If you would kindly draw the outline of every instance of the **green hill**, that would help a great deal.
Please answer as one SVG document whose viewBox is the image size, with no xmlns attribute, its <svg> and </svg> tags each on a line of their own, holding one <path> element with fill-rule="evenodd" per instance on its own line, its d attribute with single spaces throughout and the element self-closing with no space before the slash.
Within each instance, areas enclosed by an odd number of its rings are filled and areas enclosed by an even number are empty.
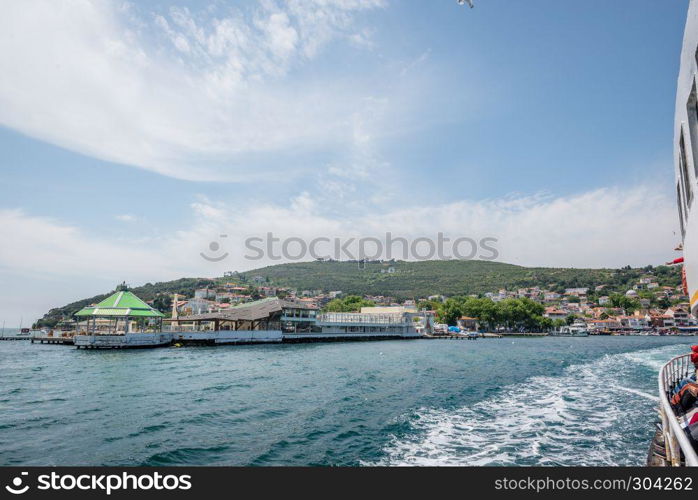
<svg viewBox="0 0 698 500">
<path fill-rule="evenodd" d="M 638 281 L 640 276 L 651 272 L 661 285 L 676 286 L 680 285 L 680 269 L 666 266 L 639 268 L 605 269 L 531 268 L 496 262 L 452 260 L 448 261 L 392 262 L 368 262 L 360 266 L 357 262 L 324 261 L 280 264 L 219 278 L 183 278 L 178 280 L 133 287 L 132 291 L 145 300 L 157 300 L 175 292 L 187 297 L 192 296 L 195 289 L 220 283 L 235 282 L 245 285 L 288 287 L 298 290 L 342 291 L 346 294 L 391 296 L 397 299 L 420 298 L 436 295 L 448 296 L 494 292 L 502 288 L 510 290 L 534 286 L 562 292 L 566 288 L 606 285 L 608 291 L 625 291 Z M 69 318 L 82 307 L 103 300 L 111 290 L 102 295 L 87 298 L 50 311 L 39 321 L 37 325 L 51 325 L 64 318 Z"/>
<path fill-rule="evenodd" d="M 360 269 L 358 262 L 315 262 L 280 264 L 239 274 L 250 283 L 255 276 L 264 278 L 264 282 L 279 286 L 288 286 L 299 290 L 340 290 L 346 293 L 362 295 L 386 295 L 404 299 L 440 294 L 445 295 L 477 294 L 495 291 L 504 288 L 511 290 L 518 288 L 537 286 L 558 291 L 575 287 L 593 287 L 603 284 L 625 291 L 641 277 L 651 271 L 663 285 L 678 286 L 680 282 L 680 270 L 674 267 L 605 269 L 536 268 L 486 261 L 450 260 L 446 261 L 394 262 L 368 262 Z"/>
</svg>

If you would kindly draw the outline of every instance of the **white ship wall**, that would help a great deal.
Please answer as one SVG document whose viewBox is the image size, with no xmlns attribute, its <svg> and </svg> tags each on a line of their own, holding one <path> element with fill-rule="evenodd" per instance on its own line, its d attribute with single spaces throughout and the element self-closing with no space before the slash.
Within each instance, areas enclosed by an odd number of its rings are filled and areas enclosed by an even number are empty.
<svg viewBox="0 0 698 500">
<path fill-rule="evenodd" d="M 676 181 L 674 190 L 681 177 L 680 164 L 680 141 L 682 130 L 685 143 L 686 158 L 689 184 L 693 192 L 693 200 L 685 215 L 685 234 L 683 240 L 685 266 L 691 309 L 695 313 L 698 306 L 698 213 L 694 213 L 694 209 L 698 195 L 698 179 L 696 175 L 696 167 L 698 159 L 694 153 L 694 143 L 698 152 L 698 137 L 692 137 L 690 127 L 689 120 L 696 120 L 688 115 L 687 105 L 695 82 L 698 65 L 696 60 L 698 45 L 698 1 L 691 0 L 688 13 L 681 58 L 681 64 L 677 87 L 674 142 L 675 177 Z M 695 129 L 698 130 L 697 122 Z"/>
</svg>

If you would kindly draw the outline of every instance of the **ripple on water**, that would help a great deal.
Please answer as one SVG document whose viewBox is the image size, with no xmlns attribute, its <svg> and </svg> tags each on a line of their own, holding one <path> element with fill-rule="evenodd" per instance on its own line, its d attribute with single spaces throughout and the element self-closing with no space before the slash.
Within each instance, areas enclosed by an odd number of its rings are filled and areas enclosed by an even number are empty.
<svg viewBox="0 0 698 500">
<path fill-rule="evenodd" d="M 180 448 L 156 454 L 151 456 L 140 464 L 144 466 L 162 466 L 191 464 L 195 465 L 218 462 L 223 455 L 228 450 L 228 446 L 215 446 L 206 448 Z"/>
</svg>

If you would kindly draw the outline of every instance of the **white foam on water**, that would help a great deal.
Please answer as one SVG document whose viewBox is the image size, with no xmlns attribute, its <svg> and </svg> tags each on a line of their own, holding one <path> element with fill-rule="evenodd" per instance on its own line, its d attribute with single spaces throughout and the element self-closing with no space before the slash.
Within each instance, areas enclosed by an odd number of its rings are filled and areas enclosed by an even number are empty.
<svg viewBox="0 0 698 500">
<path fill-rule="evenodd" d="M 570 366 L 559 376 L 538 376 L 508 386 L 488 399 L 454 410 L 422 408 L 410 419 L 414 431 L 401 438 L 394 438 L 384 450 L 384 457 L 377 465 L 643 465 L 648 444 L 651 435 L 652 423 L 656 417 L 656 398 L 651 393 L 655 385 L 655 377 L 645 377 L 640 381 L 633 379 L 639 364 L 656 372 L 672 356 L 685 350 L 685 346 L 672 345 L 649 350 L 605 356 L 588 364 Z"/>
</svg>

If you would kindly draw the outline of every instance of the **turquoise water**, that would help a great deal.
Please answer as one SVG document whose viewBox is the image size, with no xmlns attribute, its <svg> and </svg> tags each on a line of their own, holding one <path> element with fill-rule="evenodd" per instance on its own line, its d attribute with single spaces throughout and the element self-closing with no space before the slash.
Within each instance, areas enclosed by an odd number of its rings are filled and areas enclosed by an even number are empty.
<svg viewBox="0 0 698 500">
<path fill-rule="evenodd" d="M 28 342 L 0 342 L 0 465 L 422 465 L 643 465 L 655 418 L 656 373 L 663 362 L 684 351 L 698 339 L 653 337 L 599 337 L 460 341 L 408 341 L 116 351 L 79 351 L 67 346 L 32 345 Z"/>
</svg>

